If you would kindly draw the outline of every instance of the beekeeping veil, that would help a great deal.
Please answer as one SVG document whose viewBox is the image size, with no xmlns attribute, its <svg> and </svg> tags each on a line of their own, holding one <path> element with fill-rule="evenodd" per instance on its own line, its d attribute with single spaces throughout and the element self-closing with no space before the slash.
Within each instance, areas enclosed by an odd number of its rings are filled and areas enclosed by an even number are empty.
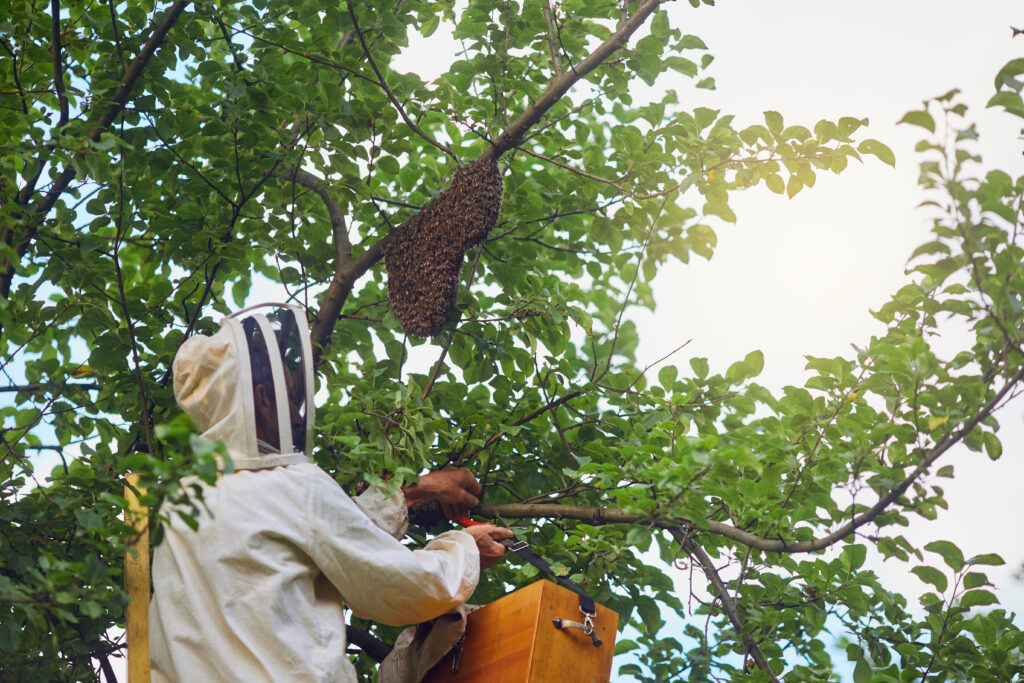
<svg viewBox="0 0 1024 683">
<path fill-rule="evenodd" d="M 179 405 L 196 420 L 204 438 L 224 441 L 236 469 L 257 469 L 310 461 L 314 420 L 314 379 L 309 331 L 303 310 L 299 307 L 280 304 L 259 304 L 225 318 L 219 331 L 212 336 L 196 335 L 182 345 L 173 361 L 174 391 Z M 261 422 L 261 440 L 257 438 L 257 419 Z"/>
</svg>

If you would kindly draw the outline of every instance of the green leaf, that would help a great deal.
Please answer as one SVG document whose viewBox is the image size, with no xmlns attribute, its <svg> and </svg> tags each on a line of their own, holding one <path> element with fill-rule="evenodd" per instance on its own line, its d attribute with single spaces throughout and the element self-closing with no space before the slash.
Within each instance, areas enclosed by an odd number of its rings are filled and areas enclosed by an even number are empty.
<svg viewBox="0 0 1024 683">
<path fill-rule="evenodd" d="M 778 194 L 783 194 L 785 191 L 785 184 L 780 175 L 772 173 L 765 177 L 765 182 L 769 190 Z"/>
<path fill-rule="evenodd" d="M 116 144 L 116 139 L 112 136 L 110 134 L 104 133 L 101 137 L 99 141 L 89 140 L 90 145 L 95 149 L 99 151 L 107 151 L 113 148 Z"/>
<path fill-rule="evenodd" d="M 924 582 L 935 586 L 940 593 L 945 591 L 948 585 L 947 579 L 943 573 L 931 566 L 923 565 L 912 568 L 911 572 L 918 576 Z"/>
<path fill-rule="evenodd" d="M 942 557 L 944 561 L 953 571 L 958 572 L 962 569 L 965 563 L 962 552 L 957 546 L 950 542 L 941 540 L 929 543 L 924 546 L 925 550 L 938 554 Z"/>
<path fill-rule="evenodd" d="M 843 549 L 843 554 L 851 570 L 856 570 L 863 566 L 867 555 L 867 547 L 861 544 L 846 545 Z"/>
<path fill-rule="evenodd" d="M 980 587 L 980 586 L 991 585 L 986 575 L 980 572 L 969 572 L 965 574 L 963 581 L 963 585 L 965 589 L 970 589 Z"/>
<path fill-rule="evenodd" d="M 908 111 L 898 123 L 906 123 L 924 128 L 934 133 L 935 129 L 935 123 L 933 117 L 926 111 Z"/>
<path fill-rule="evenodd" d="M 764 114 L 766 124 L 770 132 L 774 135 L 779 136 L 783 130 L 783 117 L 777 111 L 766 111 Z"/>
<path fill-rule="evenodd" d="M 437 29 L 440 22 L 440 14 L 435 14 L 431 16 L 419 26 L 419 30 L 424 37 L 430 37 Z"/>
<path fill-rule="evenodd" d="M 730 382 L 737 383 L 756 376 L 762 371 L 764 364 L 764 360 L 762 352 L 756 350 L 747 354 L 743 361 L 740 361 L 730 366 L 726 373 L 726 377 Z"/>
<path fill-rule="evenodd" d="M 966 562 L 971 565 L 978 565 L 1001 566 L 1005 564 L 1005 562 L 999 554 L 992 553 L 973 556 Z"/>
<path fill-rule="evenodd" d="M 687 34 L 681 38 L 677 45 L 677 49 L 697 49 L 704 50 L 708 49 L 707 46 L 703 40 L 696 36 Z"/>
<path fill-rule="evenodd" d="M 1024 117 L 1024 102 L 1018 92 L 1002 91 L 991 97 L 985 106 L 990 107 L 1002 106 L 1006 111 L 1019 117 Z"/>
<path fill-rule="evenodd" d="M 1002 454 L 1003 450 L 1001 442 L 997 435 L 991 432 L 985 432 L 983 435 L 983 442 L 986 453 L 991 460 L 997 460 Z"/>
<path fill-rule="evenodd" d="M 789 198 L 793 198 L 804 186 L 803 182 L 797 175 L 791 175 L 786 187 L 786 193 Z"/>
<path fill-rule="evenodd" d="M 1018 58 L 1010 61 L 1000 69 L 995 78 L 994 83 L 996 90 L 1001 90 L 1004 85 L 1008 85 L 1019 93 L 1020 87 L 1013 87 L 1013 78 L 1024 73 L 1024 58 Z"/>
<path fill-rule="evenodd" d="M 870 665 L 866 659 L 862 658 L 858 660 L 854 670 L 853 677 L 854 683 L 871 683 L 873 673 Z"/>
<path fill-rule="evenodd" d="M 384 156 L 377 160 L 377 165 L 380 169 L 393 176 L 397 176 L 401 170 L 398 162 L 394 157 Z"/>
<path fill-rule="evenodd" d="M 702 107 L 699 107 L 694 110 L 694 117 L 697 124 L 698 130 L 702 130 L 714 122 L 718 115 L 718 110 L 714 110 Z"/>
<path fill-rule="evenodd" d="M 859 152 L 867 154 L 872 154 L 885 163 L 891 166 L 895 167 L 895 159 L 894 154 L 890 148 L 884 144 L 874 139 L 869 139 L 862 141 L 858 147 Z"/>
<path fill-rule="evenodd" d="M 966 608 L 989 605 L 998 603 L 996 596 L 988 590 L 982 589 L 974 589 L 966 592 L 961 598 L 959 603 L 961 607 Z"/>
<path fill-rule="evenodd" d="M 764 359 L 763 352 L 759 350 L 755 350 L 745 355 L 744 362 L 748 369 L 749 377 L 754 377 L 760 375 L 764 367 Z"/>
</svg>

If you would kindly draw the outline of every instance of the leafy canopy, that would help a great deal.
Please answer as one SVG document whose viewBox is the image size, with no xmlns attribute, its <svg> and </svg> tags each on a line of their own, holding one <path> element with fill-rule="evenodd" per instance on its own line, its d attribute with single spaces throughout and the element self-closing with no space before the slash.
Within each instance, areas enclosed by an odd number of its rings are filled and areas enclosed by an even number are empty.
<svg viewBox="0 0 1024 683">
<path fill-rule="evenodd" d="M 729 198 L 747 189 L 794 195 L 867 155 L 894 162 L 884 143 L 859 137 L 867 120 L 850 117 L 797 124 L 772 111 L 745 128 L 724 112 L 698 106 L 701 89 L 714 88 L 706 44 L 678 28 L 701 4 L 567 0 L 560 2 L 284 2 L 15 0 L 0 23 L 0 295 L 5 395 L 0 483 L 0 668 L 3 679 L 72 680 L 92 677 L 123 649 L 111 628 L 123 623 L 122 555 L 133 531 L 122 522 L 124 473 L 140 472 L 150 505 L 191 496 L 178 482 L 189 472 L 214 480 L 216 444 L 203 443 L 174 405 L 168 368 L 187 336 L 216 331 L 219 318 L 273 286 L 309 309 L 319 361 L 317 461 L 347 487 L 362 480 L 394 486 L 430 467 L 469 465 L 487 487 L 482 516 L 530 525 L 521 535 L 634 627 L 618 642 L 621 675 L 644 679 L 827 680 L 843 667 L 825 647 L 841 636 L 858 680 L 1012 680 L 1021 674 L 1021 634 L 989 588 L 983 567 L 1003 562 L 996 554 L 966 558 L 946 540 L 916 548 L 899 534 L 911 514 L 934 518 L 954 466 L 940 459 L 957 444 L 1000 458 L 995 410 L 1018 393 L 1024 370 L 1020 211 L 1024 180 L 982 167 L 970 148 L 974 132 L 954 91 L 904 119 L 925 129 L 921 182 L 930 192 L 934 239 L 914 252 L 908 284 L 875 314 L 888 328 L 848 358 L 808 358 L 812 379 L 774 394 L 754 382 L 764 362 L 756 351 L 715 375 L 704 358 L 639 368 L 629 306 L 655 308 L 650 283 L 664 262 L 714 255 L 715 225 L 736 220 Z M 381 251 L 391 232 L 442 191 L 458 163 L 498 157 L 506 195 L 497 229 L 467 257 L 456 312 L 433 340 L 405 337 L 389 309 Z M 461 49 L 435 81 L 391 69 L 397 55 L 444 25 Z M 869 543 L 935 588 L 916 604 L 886 588 L 864 564 Z M 636 104 L 630 87 L 672 72 L 691 78 L 693 92 Z M 532 578 L 532 567 L 506 564 L 485 576 L 474 600 L 482 603 Z M 1021 59 L 1001 70 L 992 102 L 1021 117 Z M 943 321 L 951 317 L 971 330 L 971 343 L 947 358 L 931 349 Z M 699 600 L 693 612 L 666 569 L 673 563 L 695 570 Z M 41 449 L 56 450 L 63 462 L 50 473 L 35 471 Z M 686 620 L 684 631 L 664 625 L 669 611 Z M 392 630 L 361 624 L 386 640 Z"/>
</svg>

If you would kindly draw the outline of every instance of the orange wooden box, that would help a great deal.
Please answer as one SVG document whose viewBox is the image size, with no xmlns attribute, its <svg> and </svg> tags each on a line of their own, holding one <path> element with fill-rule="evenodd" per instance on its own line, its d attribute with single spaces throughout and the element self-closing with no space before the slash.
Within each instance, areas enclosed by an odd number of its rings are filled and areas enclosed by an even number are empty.
<svg viewBox="0 0 1024 683">
<path fill-rule="evenodd" d="M 569 628 L 557 629 L 553 622 L 554 618 L 583 622 L 577 594 L 550 581 L 540 580 L 470 614 L 458 672 L 452 673 L 453 652 L 446 655 L 425 679 L 423 683 L 605 683 L 609 682 L 619 614 L 598 604 L 594 621 L 595 631 L 602 641 L 600 646 L 595 646 L 592 639 L 581 630 Z"/>
</svg>

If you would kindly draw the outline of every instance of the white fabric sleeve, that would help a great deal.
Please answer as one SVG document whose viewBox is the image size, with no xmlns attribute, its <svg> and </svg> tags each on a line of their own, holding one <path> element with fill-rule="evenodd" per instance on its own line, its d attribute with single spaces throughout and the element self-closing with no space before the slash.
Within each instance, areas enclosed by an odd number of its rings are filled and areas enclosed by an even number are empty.
<svg viewBox="0 0 1024 683">
<path fill-rule="evenodd" d="M 419 623 L 437 617 L 467 600 L 475 589 L 480 573 L 479 554 L 474 539 L 463 531 L 452 531 L 441 534 L 420 550 L 410 550 L 371 521 L 328 474 L 319 472 L 312 483 L 308 508 L 310 547 L 306 550 L 317 566 L 338 590 L 345 601 L 357 616 L 389 625 Z"/>
<path fill-rule="evenodd" d="M 354 499 L 356 504 L 370 520 L 387 533 L 398 540 L 404 539 L 408 526 L 408 511 L 404 495 L 401 490 L 390 496 L 377 487 L 372 486 Z"/>
</svg>

